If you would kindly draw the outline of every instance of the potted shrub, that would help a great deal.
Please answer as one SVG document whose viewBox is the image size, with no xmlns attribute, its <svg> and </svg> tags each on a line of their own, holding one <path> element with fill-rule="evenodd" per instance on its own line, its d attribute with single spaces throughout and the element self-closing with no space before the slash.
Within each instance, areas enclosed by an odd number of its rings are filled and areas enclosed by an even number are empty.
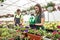
<svg viewBox="0 0 60 40">
<path fill-rule="evenodd" d="M 10 40 L 14 40 L 13 35 L 11 34 L 9 35 L 7 35 L 7 39 Z"/>
<path fill-rule="evenodd" d="M 52 37 L 52 33 L 47 33 L 46 38 L 47 38 L 51 39 Z"/>
<path fill-rule="evenodd" d="M 23 27 L 24 28 L 19 29 L 23 32 L 27 29 Z"/>
<path fill-rule="evenodd" d="M 19 26 L 15 26 L 14 29 L 16 30 L 20 30 L 20 27 Z"/>
<path fill-rule="evenodd" d="M 29 31 L 28 35 L 30 38 L 30 40 L 35 40 L 33 39 L 37 40 L 41 40 L 42 39 L 41 35 L 38 35 L 38 32 L 40 31 L 33 29 L 29 29 Z M 36 34 L 37 34 L 37 35 L 36 36 Z"/>
<path fill-rule="evenodd" d="M 56 39 L 60 40 L 60 31 L 56 32 L 55 30 L 53 33 L 53 40 L 58 40 Z"/>
<path fill-rule="evenodd" d="M 29 34 L 28 32 L 28 36 L 30 37 L 30 40 L 41 40 L 42 38 L 43 37 L 32 34 Z"/>
<path fill-rule="evenodd" d="M 34 30 L 33 29 L 29 29 L 29 33 L 32 34 L 34 34 Z"/>
<path fill-rule="evenodd" d="M 8 26 L 7 24 L 8 28 L 9 28 L 13 29 L 14 27 L 14 25 L 13 24 L 9 24 Z"/>
<path fill-rule="evenodd" d="M 40 29 L 40 30 L 37 31 L 39 32 L 41 36 L 44 36 L 46 33 L 46 31 Z"/>
<path fill-rule="evenodd" d="M 5 37 L 2 37 L 2 40 L 9 40 Z"/>
<path fill-rule="evenodd" d="M 17 36 L 13 39 L 16 40 L 20 40 L 20 36 Z"/>
<path fill-rule="evenodd" d="M 58 34 L 53 35 L 53 40 L 57 40 L 58 39 L 59 40 L 60 38 L 60 34 L 56 33 Z"/>
</svg>

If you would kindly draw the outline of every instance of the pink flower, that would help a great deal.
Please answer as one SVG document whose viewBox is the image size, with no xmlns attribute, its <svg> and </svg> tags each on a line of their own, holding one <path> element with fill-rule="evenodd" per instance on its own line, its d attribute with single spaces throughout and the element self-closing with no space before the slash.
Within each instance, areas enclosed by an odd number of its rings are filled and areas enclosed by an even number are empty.
<svg viewBox="0 0 60 40">
<path fill-rule="evenodd" d="M 57 31 L 51 32 L 53 33 L 53 35 L 57 34 Z"/>
<path fill-rule="evenodd" d="M 19 30 L 16 30 L 16 32 L 19 32 Z"/>
</svg>

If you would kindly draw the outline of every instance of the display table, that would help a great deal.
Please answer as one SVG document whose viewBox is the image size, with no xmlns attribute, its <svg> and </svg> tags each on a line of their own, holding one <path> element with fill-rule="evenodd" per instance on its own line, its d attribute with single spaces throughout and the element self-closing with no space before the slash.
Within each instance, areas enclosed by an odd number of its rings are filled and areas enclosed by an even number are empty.
<svg viewBox="0 0 60 40">
<path fill-rule="evenodd" d="M 0 21 L 14 21 L 14 17 L 9 17 L 11 18 L 0 18 Z"/>
</svg>

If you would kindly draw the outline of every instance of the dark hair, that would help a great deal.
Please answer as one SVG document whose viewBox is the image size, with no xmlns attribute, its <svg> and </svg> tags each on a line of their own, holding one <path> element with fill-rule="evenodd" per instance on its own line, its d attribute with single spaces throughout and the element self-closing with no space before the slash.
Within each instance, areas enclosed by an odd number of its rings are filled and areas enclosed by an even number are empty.
<svg viewBox="0 0 60 40">
<path fill-rule="evenodd" d="M 19 9 L 17 9 L 17 12 L 22 11 Z"/>
<path fill-rule="evenodd" d="M 58 9 L 60 9 L 60 6 L 58 6 Z"/>
<path fill-rule="evenodd" d="M 34 16 L 34 14 L 31 14 L 31 16 Z"/>
<path fill-rule="evenodd" d="M 39 9 L 39 12 L 42 13 L 42 6 L 41 8 L 40 4 L 36 4 L 35 7 L 36 5 Z"/>
</svg>

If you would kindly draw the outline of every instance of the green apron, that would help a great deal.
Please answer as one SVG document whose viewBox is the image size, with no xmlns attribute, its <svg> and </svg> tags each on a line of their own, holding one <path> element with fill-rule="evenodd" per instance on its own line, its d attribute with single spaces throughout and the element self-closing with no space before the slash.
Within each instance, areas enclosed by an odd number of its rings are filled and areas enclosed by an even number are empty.
<svg viewBox="0 0 60 40">
<path fill-rule="evenodd" d="M 35 23 L 41 23 L 41 14 L 39 14 L 35 16 Z M 41 29 L 39 28 L 44 29 L 43 25 L 41 26 L 36 25 L 36 29 L 38 30 Z"/>
</svg>

